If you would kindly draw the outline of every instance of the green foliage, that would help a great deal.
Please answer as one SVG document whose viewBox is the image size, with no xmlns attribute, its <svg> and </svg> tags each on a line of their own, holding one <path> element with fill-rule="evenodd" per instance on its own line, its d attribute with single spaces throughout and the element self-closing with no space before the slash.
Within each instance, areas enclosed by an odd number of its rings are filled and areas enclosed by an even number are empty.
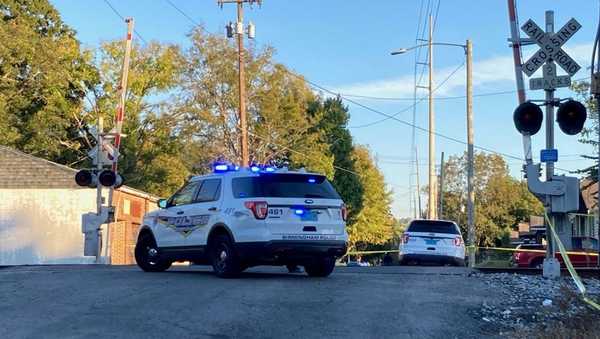
<svg viewBox="0 0 600 339">
<path fill-rule="evenodd" d="M 182 70 L 183 57 L 177 46 L 152 42 L 146 46 L 134 45 L 132 49 L 125 103 L 125 117 L 122 131 L 127 135 L 122 140 L 120 151 L 119 170 L 124 177 L 127 185 L 148 191 L 160 195 L 168 195 L 177 189 L 185 180 L 189 172 L 183 160 L 184 141 L 173 127 L 174 118 L 170 112 L 172 97 L 170 92 L 178 88 Z M 89 123 L 94 124 L 98 115 L 105 117 L 105 130 L 113 126 L 118 102 L 117 98 L 125 47 L 121 40 L 103 44 L 98 56 L 101 82 L 93 88 L 92 99 L 93 105 L 89 107 L 87 114 Z"/>
<path fill-rule="evenodd" d="M 79 129 L 83 124 L 80 116 L 86 91 L 98 81 L 96 69 L 91 65 L 91 53 L 82 51 L 73 31 L 63 23 L 55 9 L 47 1 L 5 0 L 0 3 L 0 77 L 0 143 L 52 160 L 67 164 L 75 162 L 86 154 L 82 150 L 86 142 L 79 135 Z"/>
<path fill-rule="evenodd" d="M 585 104 L 588 112 L 588 120 L 584 129 L 581 135 L 580 142 L 584 144 L 591 145 L 593 148 L 593 154 L 583 155 L 582 158 L 594 159 L 598 160 L 598 127 L 599 121 L 597 108 L 595 102 L 590 95 L 590 83 L 586 81 L 572 83 L 571 89 L 577 94 L 578 99 Z M 580 168 L 578 173 L 584 173 L 586 176 L 590 176 L 594 183 L 597 179 L 597 165 L 585 168 Z"/>
<path fill-rule="evenodd" d="M 344 106 L 340 98 L 328 98 L 324 101 L 319 98 L 309 105 L 309 112 L 310 116 L 315 117 L 319 121 L 315 128 L 329 146 L 329 151 L 333 156 L 333 165 L 337 167 L 334 174 L 332 182 L 334 186 L 341 196 L 348 207 L 350 224 L 354 221 L 355 216 L 359 213 L 362 207 L 362 201 L 363 189 L 359 177 L 352 172 L 355 171 L 354 160 L 352 156 L 353 146 L 352 136 L 347 128 L 347 124 L 349 119 L 348 107 Z"/>
<path fill-rule="evenodd" d="M 391 202 L 391 192 L 386 189 L 382 173 L 374 166 L 374 162 L 370 154 L 368 149 L 362 146 L 355 147 L 352 155 L 363 191 L 361 199 L 362 208 L 348 227 L 349 241 L 349 247 L 352 249 L 364 249 L 370 245 L 384 244 L 390 240 L 394 234 L 394 225 L 395 221 L 391 214 L 390 208 Z"/>
<path fill-rule="evenodd" d="M 503 158 L 495 154 L 476 153 L 474 161 L 475 222 L 477 238 L 477 243 L 481 245 L 493 245 L 501 241 L 504 236 L 520 222 L 528 220 L 531 215 L 538 215 L 543 213 L 543 206 L 528 190 L 525 183 L 517 180 L 509 175 L 508 168 Z M 467 188 L 466 183 L 467 164 L 466 155 L 451 157 L 445 165 L 445 182 L 443 207 L 445 219 L 456 221 L 460 226 L 463 234 L 467 234 L 466 197 Z"/>
<path fill-rule="evenodd" d="M 190 47 L 183 51 L 176 45 L 153 42 L 143 46 L 133 44 L 125 102 L 124 137 L 120 148 L 119 170 L 128 185 L 162 196 L 169 196 L 192 174 L 205 173 L 216 158 L 238 162 L 240 157 L 239 141 L 237 48 L 232 42 L 220 36 L 207 34 L 201 28 L 190 32 Z M 95 53 L 81 49 L 74 32 L 62 22 L 58 13 L 47 1 L 6 0 L 0 3 L 0 93 L 0 143 L 67 165 L 90 166 L 86 151 L 95 146 L 90 131 L 99 118 L 103 118 L 105 131 L 113 127 L 125 47 L 123 41 L 105 42 Z M 390 213 L 391 195 L 385 185 L 383 175 L 374 165 L 366 147 L 355 147 L 347 127 L 349 113 L 340 98 L 323 98 L 316 96 L 303 78 L 291 73 L 284 65 L 273 62 L 273 48 L 258 49 L 251 47 L 245 51 L 247 105 L 251 160 L 258 163 L 271 163 L 323 173 L 331 180 L 349 207 L 350 215 L 348 226 L 352 247 L 386 246 L 401 236 L 402 224 L 396 223 Z"/>
<path fill-rule="evenodd" d="M 304 167 L 333 177 L 333 160 L 326 143 L 312 126 L 318 122 L 315 117 L 307 115 L 308 104 L 315 99 L 312 92 L 303 79 L 293 75 L 282 65 L 272 61 L 273 49 L 267 48 L 263 50 L 248 49 L 245 54 L 245 63 L 247 106 L 247 122 L 249 130 L 251 161 L 258 163 L 270 162 L 295 167 Z M 216 35 L 207 35 L 202 29 L 196 29 L 189 35 L 193 45 L 186 53 L 186 64 L 181 86 L 182 88 L 176 113 L 186 118 L 182 123 L 182 130 L 205 150 L 194 161 L 200 169 L 211 159 L 222 158 L 236 162 L 241 158 L 239 138 L 237 51 L 236 47 L 228 40 Z"/>
</svg>

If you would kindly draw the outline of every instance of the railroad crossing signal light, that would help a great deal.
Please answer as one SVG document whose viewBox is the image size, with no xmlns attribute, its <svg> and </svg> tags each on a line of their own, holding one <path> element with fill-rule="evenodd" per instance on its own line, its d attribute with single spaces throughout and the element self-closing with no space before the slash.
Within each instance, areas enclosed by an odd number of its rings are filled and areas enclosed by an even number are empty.
<svg viewBox="0 0 600 339">
<path fill-rule="evenodd" d="M 543 114 L 541 108 L 537 105 L 533 103 L 529 102 L 525 102 L 518 106 L 514 112 L 513 117 L 514 123 L 516 128 L 521 134 L 528 135 L 533 135 L 537 133 L 540 129 L 543 121 Z"/>
<path fill-rule="evenodd" d="M 559 105 L 556 119 L 561 130 L 565 133 L 569 135 L 575 135 L 581 132 L 587 117 L 587 112 L 585 106 L 579 102 L 574 100 L 569 100 Z"/>
<path fill-rule="evenodd" d="M 96 172 L 86 169 L 84 169 L 77 172 L 75 176 L 75 180 L 78 185 L 83 187 L 96 188 L 98 184 L 107 187 L 112 187 L 117 188 L 123 185 L 123 181 L 122 177 L 118 174 L 110 170 L 104 170 L 97 174 Z"/>
<path fill-rule="evenodd" d="M 78 186 L 86 187 L 95 188 L 97 185 L 97 179 L 96 175 L 92 171 L 85 169 L 78 171 L 75 176 L 75 180 Z"/>
<path fill-rule="evenodd" d="M 107 187 L 112 187 L 114 186 L 116 188 L 120 187 L 123 183 L 123 181 L 120 175 L 111 170 L 103 170 L 98 176 L 98 180 L 101 185 Z"/>
</svg>

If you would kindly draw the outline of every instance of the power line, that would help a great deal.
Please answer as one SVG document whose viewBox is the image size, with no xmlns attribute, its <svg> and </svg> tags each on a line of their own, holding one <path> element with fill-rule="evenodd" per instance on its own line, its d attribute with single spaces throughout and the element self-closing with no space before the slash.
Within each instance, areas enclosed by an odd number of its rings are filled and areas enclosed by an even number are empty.
<svg viewBox="0 0 600 339">
<path fill-rule="evenodd" d="M 342 95 L 349 97 L 353 97 L 357 98 L 374 100 L 395 101 L 411 101 L 415 98 L 403 97 L 388 97 L 372 96 L 356 94 L 346 93 L 339 93 Z M 499 95 L 512 94 L 518 93 L 516 90 L 508 90 L 504 91 L 491 92 L 478 94 L 473 95 L 473 97 L 482 97 Z M 464 95 L 460 95 L 458 96 L 436 97 L 436 100 L 448 100 L 463 99 L 467 97 Z M 588 76 L 577 79 L 574 79 L 573 82 L 585 81 L 592 78 Z M 425 96 L 420 99 L 426 98 Z"/>
<path fill-rule="evenodd" d="M 455 69 L 441 82 L 431 91 L 433 92 L 437 91 L 441 87 L 459 70 L 463 67 L 465 63 L 464 62 Z M 385 118 L 369 123 L 356 126 L 349 126 L 349 128 L 354 129 L 368 127 L 384 122 L 391 118 Z M 390 116 L 395 117 L 402 113 L 407 111 L 412 108 L 413 108 L 428 97 L 421 97 L 418 101 L 400 111 L 393 114 Z"/>
<path fill-rule="evenodd" d="M 391 119 L 408 126 L 429 133 L 429 129 L 408 122 L 404 120 L 400 119 L 393 115 L 388 114 L 368 106 L 349 98 L 334 92 L 290 70 L 283 68 L 287 73 L 306 82 L 312 87 L 328 93 L 332 95 L 337 96 L 348 102 L 372 112 L 383 116 L 387 119 Z M 523 158 L 513 155 L 491 149 L 486 147 L 474 145 L 475 148 L 485 152 L 497 154 L 505 157 L 521 161 L 523 160 Z M 436 132 L 433 132 L 433 134 L 444 139 L 465 145 L 467 144 L 465 141 Z M 292 152 L 306 156 L 306 154 L 292 149 L 288 147 L 279 145 L 272 143 L 274 145 L 285 148 Z M 333 167 L 359 176 L 359 174 L 351 170 L 335 166 Z M 557 170 L 569 172 L 570 171 L 556 167 Z M 265 138 L 255 134 L 253 135 L 264 140 Z M 455 72 L 459 69 L 457 68 L 454 72 Z M 460 66 L 464 65 L 464 63 Z"/>
<path fill-rule="evenodd" d="M 199 27 L 203 27 L 201 25 L 186 13 L 177 6 L 170 0 L 165 0 L 168 4 L 181 14 L 194 25 Z"/>
<path fill-rule="evenodd" d="M 363 99 L 375 100 L 392 101 L 410 101 L 414 100 L 413 98 L 403 97 L 382 97 L 372 96 L 353 94 L 341 93 L 347 97 L 351 97 Z M 516 90 L 508 90 L 504 91 L 491 92 L 478 94 L 473 95 L 473 97 L 483 97 L 500 95 L 513 94 L 517 92 Z M 466 97 L 465 95 L 456 96 L 436 97 L 435 100 L 448 100 L 465 99 Z M 428 97 L 423 97 L 419 99 L 424 99 Z"/>
<path fill-rule="evenodd" d="M 127 19 L 111 4 L 109 0 L 104 0 L 104 1 L 114 13 L 124 21 Z M 139 32 L 135 29 L 134 28 L 134 32 L 143 43 L 147 45 L 148 44 L 147 42 Z"/>
</svg>

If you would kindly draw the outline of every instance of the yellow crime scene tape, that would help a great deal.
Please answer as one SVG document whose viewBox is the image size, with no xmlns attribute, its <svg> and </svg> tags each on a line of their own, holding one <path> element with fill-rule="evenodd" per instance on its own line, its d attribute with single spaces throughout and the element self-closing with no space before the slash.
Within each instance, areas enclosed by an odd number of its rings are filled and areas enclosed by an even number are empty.
<svg viewBox="0 0 600 339">
<path fill-rule="evenodd" d="M 585 302 L 596 310 L 600 311 L 600 305 L 586 296 L 586 289 L 581 279 L 574 268 L 569 258 L 566 250 L 564 246 L 558 236 L 555 230 L 554 225 L 551 221 L 546 212 L 545 211 L 544 215 L 552 234 L 552 236 L 558 246 L 560 253 L 567 268 L 572 278 L 579 290 L 582 296 L 582 298 Z"/>
</svg>

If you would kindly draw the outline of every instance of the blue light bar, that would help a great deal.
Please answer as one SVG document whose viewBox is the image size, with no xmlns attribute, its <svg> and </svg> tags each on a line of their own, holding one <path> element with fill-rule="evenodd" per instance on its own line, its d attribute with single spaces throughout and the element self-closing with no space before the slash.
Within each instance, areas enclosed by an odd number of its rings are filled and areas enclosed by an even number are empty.
<svg viewBox="0 0 600 339">
<path fill-rule="evenodd" d="M 305 211 L 302 209 L 295 209 L 294 212 L 297 215 L 303 215 Z"/>
<path fill-rule="evenodd" d="M 265 172 L 275 172 L 275 168 L 273 167 L 265 167 Z"/>
<path fill-rule="evenodd" d="M 251 171 L 254 172 L 258 172 L 260 171 L 260 167 L 256 166 L 257 165 L 252 165 L 250 168 Z"/>
<path fill-rule="evenodd" d="M 310 183 L 316 183 L 316 179 L 314 178 L 309 178 L 308 181 Z"/>
<path fill-rule="evenodd" d="M 227 172 L 229 168 L 230 167 L 226 164 L 215 164 L 214 167 L 214 172 Z"/>
</svg>

